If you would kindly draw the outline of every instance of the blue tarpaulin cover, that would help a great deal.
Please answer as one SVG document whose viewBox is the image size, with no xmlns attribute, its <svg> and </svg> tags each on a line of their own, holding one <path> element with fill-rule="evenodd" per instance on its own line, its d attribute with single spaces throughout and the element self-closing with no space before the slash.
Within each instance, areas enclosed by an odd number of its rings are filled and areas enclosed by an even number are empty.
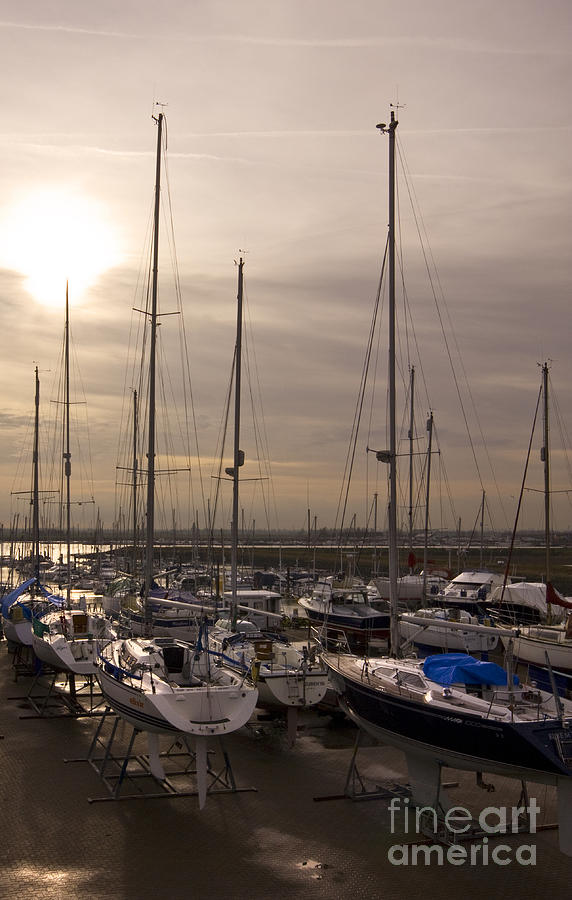
<svg viewBox="0 0 572 900">
<path fill-rule="evenodd" d="M 8 618 L 10 607 L 15 603 L 19 603 L 25 618 L 31 620 L 33 615 L 32 610 L 28 600 L 24 601 L 19 601 L 19 597 L 26 592 L 29 587 L 36 582 L 36 578 L 32 577 L 7 594 L 2 598 L 1 611 L 3 617 Z M 38 583 L 38 593 L 55 606 L 60 607 L 64 607 L 66 602 L 64 598 L 50 592 L 42 585 Z"/>
<path fill-rule="evenodd" d="M 43 586 L 44 585 L 38 584 L 39 590 L 43 597 L 47 599 L 51 603 L 56 606 L 61 608 L 65 606 L 66 602 L 65 598 L 59 595 L 51 593 L 48 589 Z"/>
<path fill-rule="evenodd" d="M 18 586 L 18 587 L 11 591 L 2 598 L 2 615 L 8 619 L 10 606 L 36 581 L 35 577 L 32 577 Z"/>
<path fill-rule="evenodd" d="M 428 656 L 424 661 L 423 666 L 424 675 L 442 685 L 468 684 L 507 685 L 507 673 L 503 668 L 495 663 L 478 660 L 465 654 L 457 653 Z M 518 684 L 518 677 L 514 676 L 514 684 Z"/>
</svg>

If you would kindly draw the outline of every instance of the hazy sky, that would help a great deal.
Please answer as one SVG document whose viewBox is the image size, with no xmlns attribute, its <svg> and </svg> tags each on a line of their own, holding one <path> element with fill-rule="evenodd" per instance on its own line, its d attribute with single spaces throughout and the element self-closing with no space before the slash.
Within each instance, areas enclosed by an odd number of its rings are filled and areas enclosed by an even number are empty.
<svg viewBox="0 0 572 900">
<path fill-rule="evenodd" d="M 0 25 L 4 94 L 0 160 L 0 307 L 2 342 L 0 518 L 6 526 L 21 502 L 12 497 L 33 410 L 33 369 L 38 363 L 47 407 L 61 346 L 66 273 L 70 280 L 73 338 L 87 402 L 96 503 L 106 524 L 113 522 L 118 438 L 125 385 L 125 358 L 152 201 L 156 128 L 151 119 L 155 100 L 167 104 L 169 183 L 201 453 L 204 457 L 207 495 L 234 343 L 236 272 L 238 249 L 247 250 L 245 276 L 278 519 L 279 527 L 304 527 L 309 506 L 319 525 L 333 525 L 379 275 L 387 226 L 387 140 L 374 127 L 389 118 L 389 103 L 400 103 L 398 139 L 409 177 L 399 182 L 400 235 L 410 320 L 400 343 L 402 368 L 411 362 L 419 373 L 419 435 L 430 405 L 433 410 L 447 482 L 438 481 L 436 460 L 432 525 L 473 527 L 484 487 L 494 528 L 512 527 L 540 380 L 539 363 L 550 358 L 555 403 L 552 432 L 555 527 L 572 527 L 569 488 L 572 482 L 560 447 L 572 420 L 570 331 L 572 204 L 571 57 L 572 9 L 568 0 L 490 2 L 342 0 L 192 0 L 102 2 L 3 0 Z M 347 513 L 363 524 L 375 490 L 380 494 L 379 524 L 384 518 L 386 472 L 369 458 L 367 484 L 363 475 L 368 422 L 356 449 L 356 478 Z M 385 336 L 382 328 L 378 367 L 378 404 L 370 440 L 376 449 L 385 444 Z M 442 329 L 421 253 L 408 193 L 413 192 L 434 262 Z M 542 528 L 540 496 L 527 493 L 523 524 Z M 256 476 L 255 451 L 245 424 L 246 478 Z M 542 488 L 537 439 L 528 483 Z M 264 526 L 264 509 L 248 499 L 246 518 Z M 447 361 L 452 355 L 459 389 Z M 162 309 L 173 304 L 167 290 Z"/>
</svg>

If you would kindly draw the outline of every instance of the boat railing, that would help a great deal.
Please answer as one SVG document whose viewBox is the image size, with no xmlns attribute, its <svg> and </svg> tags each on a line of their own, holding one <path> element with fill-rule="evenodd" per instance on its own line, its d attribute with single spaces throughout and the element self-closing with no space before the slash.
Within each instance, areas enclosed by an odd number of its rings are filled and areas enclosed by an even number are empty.
<svg viewBox="0 0 572 900">
<path fill-rule="evenodd" d="M 105 657 L 99 651 L 98 656 L 99 664 L 105 673 L 116 679 L 118 681 L 127 681 L 131 682 L 135 681 L 142 682 L 142 674 L 137 674 L 133 671 L 125 669 L 113 663 Z M 144 669 L 143 665 L 137 668 Z"/>
<path fill-rule="evenodd" d="M 495 714 L 494 705 L 499 706 L 506 710 L 510 711 L 512 718 L 517 714 L 527 713 L 538 721 L 543 721 L 554 716 L 542 707 L 554 701 L 552 696 L 543 697 L 540 691 L 531 689 L 515 690 L 511 691 L 506 689 L 492 692 L 487 716 Z"/>
</svg>

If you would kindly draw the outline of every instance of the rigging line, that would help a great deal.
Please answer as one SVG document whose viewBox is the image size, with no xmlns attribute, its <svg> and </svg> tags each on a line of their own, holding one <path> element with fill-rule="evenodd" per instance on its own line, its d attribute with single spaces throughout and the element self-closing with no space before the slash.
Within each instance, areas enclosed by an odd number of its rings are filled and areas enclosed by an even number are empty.
<svg viewBox="0 0 572 900">
<path fill-rule="evenodd" d="M 453 521 L 457 521 L 457 517 L 451 488 L 445 463 L 439 450 L 440 471 L 443 482 L 445 486 Z M 438 437 L 438 429 L 435 421 L 433 425 L 436 445 L 440 447 L 440 441 Z M 444 517 L 442 513 L 442 521 Z"/>
<path fill-rule="evenodd" d="M 417 359 L 417 364 L 420 369 L 425 390 L 426 404 L 428 408 L 434 408 L 429 397 L 429 392 L 418 341 L 408 292 L 405 282 L 405 278 L 401 224 L 402 219 L 399 189 L 399 179 L 396 179 L 397 196 L 396 201 L 399 236 L 397 261 L 400 273 L 404 306 L 404 315 L 406 338 L 405 337 L 406 349 L 407 368 L 409 372 L 412 364 L 410 350 L 409 327 L 411 328 Z M 406 167 L 402 158 L 402 168 L 407 187 L 407 176 Z M 399 366 L 402 363 L 398 358 Z M 399 148 L 401 159 L 401 148 Z"/>
<path fill-rule="evenodd" d="M 61 449 L 64 445 L 65 425 L 65 418 L 63 414 L 63 407 L 58 399 L 64 395 L 64 377 L 65 333 L 62 337 L 59 361 L 55 370 L 51 388 L 50 403 L 53 404 L 54 414 L 49 424 L 49 431 L 48 444 L 50 451 L 47 473 L 49 487 L 59 498 L 56 514 L 58 517 L 57 526 L 60 532 L 63 526 L 63 504 L 61 500 L 63 496 L 63 483 L 64 475 L 61 457 Z M 58 486 L 52 489 L 52 485 Z"/>
<path fill-rule="evenodd" d="M 373 433 L 373 426 L 374 412 L 376 409 L 376 404 L 377 374 L 379 369 L 381 354 L 381 328 L 377 327 L 377 340 L 373 368 L 373 373 L 371 381 L 372 387 L 370 394 L 370 399 L 366 446 L 369 446 Z M 365 478 L 366 476 L 366 493 L 365 502 L 367 507 L 367 498 L 370 492 L 370 488 L 369 473 L 370 469 L 369 454 L 366 453 Z M 376 464 L 374 468 L 374 484 L 377 491 L 379 483 L 379 466 Z M 382 308 L 379 316 L 380 322 L 383 315 L 383 305 L 385 301 L 385 295 L 382 295 Z"/>
<path fill-rule="evenodd" d="M 157 340 L 158 352 L 161 363 L 159 375 L 161 394 L 163 405 L 163 435 L 165 442 L 167 456 L 170 455 L 173 461 L 173 468 L 178 455 L 175 448 L 175 440 L 170 421 L 167 416 L 167 409 L 172 405 L 174 419 L 177 426 L 178 438 L 185 448 L 187 461 L 189 468 L 191 462 L 185 440 L 185 433 L 182 426 L 180 414 L 170 370 L 167 361 L 164 344 L 159 335 Z M 169 405 L 168 396 L 173 401 Z"/>
<path fill-rule="evenodd" d="M 350 434 L 350 445 L 347 452 L 334 528 L 336 530 L 339 522 L 339 546 L 340 554 L 343 543 L 343 530 L 348 501 L 359 430 L 365 395 L 365 391 L 370 362 L 374 336 L 376 332 L 376 324 L 382 291 L 383 280 L 389 245 L 389 234 L 386 240 L 385 248 L 374 306 L 374 312 L 371 323 L 363 366 L 357 402 Z M 346 488 L 344 497 L 344 484 Z"/>
<path fill-rule="evenodd" d="M 93 471 L 93 458 L 91 448 L 91 441 L 89 423 L 89 408 L 87 402 L 87 397 L 79 363 L 76 345 L 71 343 L 73 334 L 70 327 L 70 340 L 72 355 L 72 367 L 75 385 L 79 382 L 80 393 L 83 399 L 81 403 L 85 411 L 85 441 L 80 442 L 78 433 L 77 442 L 78 448 L 84 447 L 87 443 L 87 466 L 85 465 L 83 453 L 78 453 L 79 468 L 80 476 L 80 485 L 84 485 L 81 476 L 87 467 L 85 478 L 88 483 L 88 492 L 93 499 L 95 493 L 94 488 L 95 481 Z M 73 433 L 76 434 L 76 428 Z"/>
<path fill-rule="evenodd" d="M 568 475 L 568 479 L 572 482 L 572 470 L 570 461 L 570 457 L 566 448 L 570 445 L 570 439 L 561 412 L 557 395 L 553 386 L 552 378 L 549 371 L 548 376 L 552 400 L 553 419 L 554 417 L 557 423 L 562 447 L 565 466 Z M 567 492 L 567 498 L 570 503 L 571 497 Z"/>
<path fill-rule="evenodd" d="M 402 292 L 404 305 L 405 339 L 405 354 L 401 351 L 398 356 L 398 367 L 406 395 L 408 395 L 409 378 L 405 378 L 405 367 L 409 373 L 412 367 L 410 347 L 412 340 L 417 353 L 418 367 L 421 371 L 422 379 L 425 391 L 426 401 L 428 408 L 434 407 L 429 398 L 429 392 L 418 341 L 409 297 L 405 282 L 405 277 L 403 257 L 403 243 L 401 237 L 401 216 L 398 214 L 399 232 L 399 248 L 398 261 L 401 277 Z M 409 424 L 407 418 L 406 404 L 403 410 L 403 417 L 400 430 L 399 443 L 401 444 L 408 432 Z M 407 362 L 406 366 L 402 364 L 401 359 L 405 355 Z M 419 479 L 419 491 L 422 487 L 422 481 Z M 400 210 L 399 197 L 397 203 L 398 211 Z M 399 344 L 401 349 L 401 337 L 399 337 Z M 405 488 L 400 487 L 402 495 Z M 405 505 L 405 501 L 402 497 L 402 505 Z"/>
<path fill-rule="evenodd" d="M 163 447 L 157 442 L 157 457 L 162 451 L 166 463 L 165 468 L 169 471 L 176 468 L 176 458 L 174 442 L 170 420 L 167 414 L 168 405 L 167 394 L 167 384 L 171 389 L 170 396 L 173 396 L 172 385 L 170 378 L 170 373 L 166 364 L 163 342 L 158 334 L 156 346 L 158 360 L 157 373 L 157 392 L 160 399 L 158 406 L 159 415 L 157 423 L 157 433 L 162 439 Z M 164 527 L 174 503 L 174 492 L 176 495 L 176 479 L 170 475 L 165 479 L 158 479 L 158 487 L 160 484 L 160 496 L 162 503 L 161 513 L 162 513 Z M 177 404 L 173 402 L 175 420 L 177 420 Z M 156 475 L 160 473 L 156 470 Z"/>
<path fill-rule="evenodd" d="M 518 524 L 519 517 L 522 504 L 527 473 L 531 452 L 536 423 L 542 395 L 542 384 L 538 393 L 535 412 L 530 436 L 528 449 L 523 476 L 511 538 L 504 575 L 500 601 L 502 603 L 504 596 L 505 589 L 508 579 Z"/>
<path fill-rule="evenodd" d="M 188 343 L 186 333 L 186 324 L 183 317 L 181 323 L 182 329 L 181 344 L 184 355 L 183 361 L 185 366 L 188 379 L 191 407 L 192 430 L 195 436 L 196 458 L 196 463 L 198 471 L 200 491 L 203 510 L 203 514 L 205 521 L 207 517 L 205 488 L 202 463 L 202 459 L 200 451 L 198 435 L 198 427 L 190 369 L 190 361 Z M 185 404 L 186 428 L 188 436 L 191 430 L 187 417 L 189 413 Z M 190 438 L 189 440 L 189 451 L 190 449 Z"/>
<path fill-rule="evenodd" d="M 215 495 L 213 499 L 213 507 L 210 514 L 210 525 L 211 535 L 214 540 L 214 530 L 219 501 L 221 495 L 222 475 L 222 471 L 224 463 L 223 457 L 224 457 L 232 397 L 232 389 L 234 381 L 234 377 L 236 354 L 236 347 L 235 345 L 225 404 L 217 438 L 217 442 L 215 454 L 215 459 L 218 454 L 218 465 L 217 474 L 212 476 L 215 480 Z"/>
<path fill-rule="evenodd" d="M 388 232 L 383 258 L 375 302 L 374 309 L 363 367 L 359 393 L 354 416 L 348 451 L 336 517 L 336 528 L 342 499 L 341 495 L 345 481 L 346 488 L 340 521 L 339 540 L 339 551 L 341 555 L 344 542 L 343 535 L 344 523 L 348 504 L 351 481 L 364 402 L 374 337 L 376 332 L 376 325 L 382 291 L 383 279 L 389 247 L 389 234 Z"/>
<path fill-rule="evenodd" d="M 463 401 L 459 383 L 453 364 L 452 354 L 445 330 L 434 279 L 429 264 L 429 260 L 421 232 L 426 235 L 428 251 L 435 273 L 436 282 L 439 287 L 439 292 L 447 317 L 465 385 L 477 423 L 483 446 L 496 490 L 499 504 L 506 521 L 507 517 L 502 498 L 478 414 L 458 344 L 455 331 L 452 323 L 437 269 L 427 237 L 426 229 L 421 215 L 414 204 L 413 199 L 415 195 L 414 188 L 408 176 L 408 168 L 400 141 L 398 139 L 398 150 L 402 165 L 418 235 L 420 240 L 422 252 L 443 337 L 464 422 L 475 465 L 481 488 L 485 489 Z"/>
<path fill-rule="evenodd" d="M 477 511 L 475 521 L 466 546 L 465 550 L 467 551 L 471 548 L 473 539 L 475 535 L 478 526 L 481 513 L 480 506 Z"/>
<path fill-rule="evenodd" d="M 405 344 L 406 350 L 407 370 L 411 369 L 411 358 L 409 350 L 410 345 L 409 338 L 409 319 L 407 315 L 408 309 L 408 300 L 405 282 L 403 254 L 403 245 L 401 227 L 400 202 L 399 179 L 395 179 L 396 183 L 396 200 L 398 231 L 398 264 L 401 277 L 402 290 L 404 299 Z M 411 326 L 413 327 L 413 320 L 411 316 Z M 399 336 L 399 341 L 401 345 L 401 339 Z"/>
<path fill-rule="evenodd" d="M 487 496 L 485 495 L 485 510 L 486 508 L 489 523 L 492 537 L 493 540 L 495 540 L 497 536 L 492 519 L 492 515 Z"/>
<path fill-rule="evenodd" d="M 138 313 L 136 317 L 132 308 L 129 328 L 126 357 L 125 361 L 120 424 L 117 453 L 116 459 L 121 460 L 125 451 L 122 451 L 121 444 L 122 440 L 128 440 L 124 425 L 126 417 L 126 408 L 131 415 L 131 408 L 130 395 L 128 403 L 128 381 L 132 388 L 137 386 L 138 380 L 135 376 L 137 360 L 141 364 L 136 353 L 141 338 L 141 334 L 145 327 L 145 318 Z M 144 305 L 138 301 L 139 296 L 148 288 L 150 275 L 150 251 L 153 215 L 153 202 L 149 210 L 142 251 L 137 270 L 137 277 L 133 292 L 133 306 L 138 308 Z"/>
<path fill-rule="evenodd" d="M 33 474 L 30 466 L 32 439 L 34 428 L 34 413 L 32 412 L 30 416 L 26 421 L 24 427 L 24 433 L 20 442 L 20 446 L 19 453 L 16 459 L 16 469 L 11 483 L 10 496 L 17 493 L 17 489 L 26 481 L 31 477 L 31 486 L 33 482 Z"/>
<path fill-rule="evenodd" d="M 272 495 L 277 524 L 278 522 L 277 508 L 272 473 L 271 455 L 265 418 L 263 401 L 255 343 L 253 338 L 254 330 L 250 310 L 250 306 L 246 290 L 244 290 L 243 295 L 245 312 L 248 324 L 244 334 L 245 342 L 247 373 L 255 438 L 257 450 L 259 445 L 262 449 L 262 454 L 258 454 L 259 475 L 267 474 L 269 481 L 269 488 Z M 270 535 L 270 514 L 265 489 L 261 480 L 263 502 L 266 518 L 267 530 Z M 256 386 L 256 397 L 260 410 L 260 419 L 256 416 L 255 399 L 253 392 L 253 380 Z M 254 379 L 252 379 L 251 368 L 251 358 L 254 366 Z M 264 460 L 264 470 L 262 466 L 262 460 Z"/>
<path fill-rule="evenodd" d="M 183 311 L 182 294 L 178 258 L 176 251 L 171 188 L 166 150 L 166 145 L 164 162 L 165 180 L 167 191 L 167 203 L 169 216 L 170 228 L 166 229 L 169 246 L 171 250 L 173 271 L 174 270 L 176 293 L 181 320 L 181 349 L 182 367 L 187 379 L 184 383 L 185 395 L 188 384 L 191 407 L 191 415 L 193 427 L 194 441 L 197 453 L 197 465 L 203 510 L 203 515 L 206 522 L 207 514 L 207 509 L 198 433 L 198 429 L 192 384 L 186 327 Z M 190 449 L 190 437 L 191 429 L 188 420 L 188 410 L 185 398 L 185 414 L 187 421 L 187 433 Z"/>
<path fill-rule="evenodd" d="M 143 427 L 147 418 L 148 397 L 145 388 L 146 369 L 144 363 L 149 328 L 147 314 L 142 315 L 138 312 L 139 308 L 149 309 L 151 282 L 152 256 L 151 240 L 149 240 L 147 255 L 146 277 L 144 281 L 138 278 L 137 291 L 134 302 L 137 303 L 139 292 L 143 292 L 142 302 L 133 309 L 131 315 L 128 348 L 126 359 L 122 401 L 120 440 L 118 448 L 118 461 L 126 461 L 126 468 L 131 465 L 131 456 L 132 428 L 128 427 L 132 421 L 132 403 L 127 404 L 127 381 L 137 390 L 139 399 L 139 426 Z M 123 497 L 123 490 L 119 488 L 116 475 L 115 517 L 117 520 Z M 140 477 L 146 467 L 139 466 Z M 137 435 L 137 444 L 140 440 L 140 435 Z M 130 390 L 129 401 L 132 395 Z"/>
<path fill-rule="evenodd" d="M 256 413 L 250 366 L 248 358 L 248 342 L 244 332 L 244 357 L 247 381 L 251 412 L 253 423 L 253 435 L 258 471 L 261 484 L 261 493 L 267 529 L 270 533 L 270 527 L 269 514 L 267 500 L 263 485 L 263 480 L 267 470 L 263 470 L 263 465 L 264 447 L 262 441 L 262 435 L 259 428 Z M 254 499 L 251 502 L 251 513 L 253 513 L 254 507 Z"/>
<path fill-rule="evenodd" d="M 137 389 L 139 400 L 139 427 L 145 422 L 146 414 L 147 393 L 144 389 L 144 359 L 146 350 L 148 329 L 148 317 L 135 310 L 144 309 L 149 310 L 150 300 L 152 261 L 152 245 L 154 214 L 154 192 L 150 205 L 144 241 L 138 268 L 136 283 L 134 287 L 124 371 L 120 424 L 117 451 L 116 481 L 114 503 L 114 521 L 120 521 L 121 510 L 124 497 L 125 487 L 118 482 L 118 472 L 122 462 L 126 461 L 126 467 L 130 467 L 132 451 L 132 391 Z M 140 515 L 142 514 L 144 501 L 139 490 L 138 503 Z M 139 465 L 140 484 L 143 477 L 143 467 Z M 128 507 L 132 503 L 130 490 L 128 496 Z M 139 446 L 142 434 L 138 434 L 136 440 Z M 137 457 L 141 459 L 141 452 L 139 448 Z M 129 393 L 127 388 L 129 382 Z"/>
<path fill-rule="evenodd" d="M 406 323 L 411 322 L 412 339 L 416 352 L 416 366 L 420 371 L 425 393 L 425 402 L 428 408 L 434 408 L 434 405 L 431 403 L 427 381 L 420 348 L 415 327 L 413 326 L 414 318 L 408 292 L 405 285 L 404 272 L 402 265 L 401 255 L 399 261 L 400 269 L 402 277 L 402 284 L 405 318 Z M 407 348 L 408 367 L 410 370 L 411 364 L 411 358 L 409 352 L 409 338 Z"/>
</svg>

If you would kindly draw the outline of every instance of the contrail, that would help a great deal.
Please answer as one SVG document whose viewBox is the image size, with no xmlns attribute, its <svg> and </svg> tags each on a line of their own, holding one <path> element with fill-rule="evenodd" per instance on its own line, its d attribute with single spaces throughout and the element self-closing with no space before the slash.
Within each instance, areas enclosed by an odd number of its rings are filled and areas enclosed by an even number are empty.
<svg viewBox="0 0 572 900">
<path fill-rule="evenodd" d="M 86 28 L 74 25 L 31 23 L 0 21 L 0 28 L 74 34 L 128 40 L 145 40 L 193 43 L 230 43 L 289 48 L 356 49 L 378 48 L 396 46 L 424 47 L 479 54 L 518 56 L 557 56 L 568 55 L 568 50 L 536 45 L 530 47 L 508 47 L 504 45 L 497 46 L 473 41 L 407 35 L 387 37 L 337 37 L 331 38 L 255 36 L 246 34 L 175 34 L 159 35 Z"/>
</svg>

